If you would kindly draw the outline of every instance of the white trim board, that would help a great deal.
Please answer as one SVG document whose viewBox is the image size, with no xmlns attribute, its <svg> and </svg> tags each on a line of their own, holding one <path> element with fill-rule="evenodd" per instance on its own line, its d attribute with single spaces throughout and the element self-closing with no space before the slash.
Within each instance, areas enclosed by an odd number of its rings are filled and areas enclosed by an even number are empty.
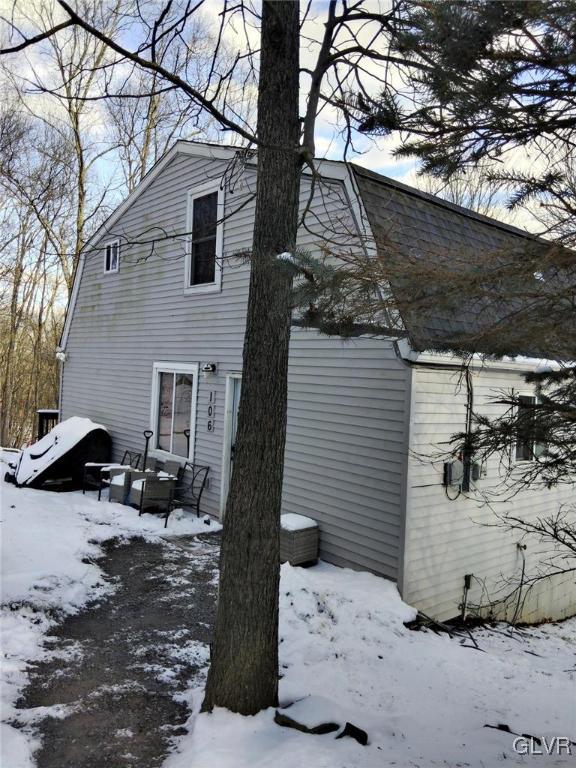
<svg viewBox="0 0 576 768">
<path fill-rule="evenodd" d="M 488 370 L 502 370 L 518 372 L 528 372 L 548 370 L 557 370 L 561 367 L 558 361 L 520 356 L 513 357 L 505 356 L 499 359 L 487 359 L 479 354 L 473 354 L 468 364 L 473 368 L 484 368 Z M 407 339 L 399 339 L 398 346 L 401 358 L 410 363 L 434 364 L 444 366 L 462 365 L 463 358 L 453 354 L 433 351 L 419 352 L 414 351 Z"/>
<path fill-rule="evenodd" d="M 222 264 L 224 252 L 224 225 L 225 203 L 225 191 L 219 182 L 212 181 L 190 188 L 187 193 L 186 226 L 186 244 L 184 282 L 184 295 L 192 295 L 198 293 L 212 293 L 221 291 L 222 275 Z M 194 200 L 215 192 L 218 194 L 217 201 L 216 257 L 214 282 L 190 285 L 191 264 L 192 216 Z"/>
<path fill-rule="evenodd" d="M 230 461 L 231 433 L 233 417 L 232 409 L 234 401 L 234 381 L 243 379 L 241 373 L 226 374 L 224 423 L 221 471 L 221 480 L 219 510 L 220 520 L 224 520 L 225 509 L 229 487 L 230 477 Z"/>
</svg>

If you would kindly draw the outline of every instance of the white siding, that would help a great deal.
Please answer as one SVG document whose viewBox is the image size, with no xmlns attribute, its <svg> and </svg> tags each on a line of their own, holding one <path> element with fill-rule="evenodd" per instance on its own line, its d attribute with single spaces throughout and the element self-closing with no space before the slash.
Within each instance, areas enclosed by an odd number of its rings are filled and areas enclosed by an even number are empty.
<svg viewBox="0 0 576 768">
<path fill-rule="evenodd" d="M 251 247 L 254 209 L 253 201 L 224 222 L 224 260 L 221 293 L 184 295 L 184 238 L 169 239 L 155 245 L 122 247 L 119 274 L 103 275 L 101 252 L 88 254 L 68 339 L 61 394 L 63 417 L 85 415 L 110 427 L 116 459 L 125 448 L 143 449 L 142 430 L 149 428 L 153 362 L 217 363 L 217 376 L 199 380 L 195 461 L 211 466 L 209 486 L 203 501 L 203 511 L 219 514 L 226 374 L 241 371 L 249 267 L 231 255 Z M 291 348 L 284 510 L 308 513 L 320 521 L 322 554 L 327 560 L 396 577 L 399 558 L 409 370 L 397 358 L 389 342 L 366 338 L 347 342 L 320 336 L 315 332 L 294 330 Z M 219 181 L 227 165 L 222 161 L 178 155 L 125 212 L 109 234 L 133 239 L 182 233 L 185 229 L 187 191 L 211 178 Z M 336 240 L 341 247 L 350 241 L 353 225 L 343 184 L 318 185 L 307 220 L 308 226 L 299 233 L 299 247 L 317 252 L 325 235 Z M 233 192 L 226 190 L 226 212 L 234 211 L 255 187 L 254 171 L 248 170 Z M 209 392 L 216 392 L 214 431 L 207 431 Z M 301 206 L 307 205 L 309 185 L 303 183 Z"/>
<path fill-rule="evenodd" d="M 499 460 L 496 456 L 487 465 L 487 476 L 476 483 L 477 490 L 452 502 L 448 499 L 442 484 L 442 461 L 432 462 L 425 457 L 446 449 L 446 443 L 454 433 L 465 431 L 466 391 L 464 383 L 459 384 L 460 372 L 421 366 L 413 369 L 409 472 L 404 570 L 404 599 L 426 613 L 443 620 L 459 615 L 465 574 L 474 574 L 470 602 L 486 604 L 487 599 L 504 594 L 503 587 L 505 578 L 521 576 L 522 555 L 517 546 L 520 536 L 492 526 L 497 520 L 496 515 L 507 511 L 532 519 L 557 510 L 560 504 L 575 501 L 573 485 L 552 489 L 529 489 L 507 500 L 488 495 L 489 505 L 481 500 L 498 486 Z M 558 618 L 576 613 L 576 589 L 573 577 L 563 577 L 541 583 L 527 598 L 522 616 L 524 620 L 535 621 L 551 617 Z M 473 372 L 474 411 L 495 415 L 502 407 L 490 402 L 500 391 L 513 389 L 530 394 L 530 388 L 519 374 L 490 368 Z M 533 538 L 526 538 L 527 573 L 533 572 L 535 564 L 541 557 L 542 545 Z M 508 617 L 514 610 L 514 605 L 508 607 Z"/>
</svg>

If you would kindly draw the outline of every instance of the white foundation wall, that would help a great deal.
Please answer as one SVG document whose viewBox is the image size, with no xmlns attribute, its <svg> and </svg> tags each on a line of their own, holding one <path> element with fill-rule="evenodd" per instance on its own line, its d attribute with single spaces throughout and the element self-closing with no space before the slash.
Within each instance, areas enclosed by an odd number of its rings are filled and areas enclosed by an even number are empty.
<svg viewBox="0 0 576 768">
<path fill-rule="evenodd" d="M 405 543 L 403 573 L 403 598 L 426 614 L 443 621 L 461 614 L 465 574 L 473 574 L 468 598 L 471 609 L 486 614 L 493 611 L 497 617 L 530 622 L 567 617 L 576 613 L 576 575 L 555 576 L 540 582 L 531 590 L 523 590 L 519 605 L 517 592 L 505 604 L 491 605 L 511 592 L 512 585 L 520 582 L 524 557 L 526 576 L 531 576 L 550 553 L 551 543 L 497 527 L 498 516 L 508 512 L 531 521 L 553 513 L 562 505 L 576 505 L 575 484 L 565 484 L 553 489 L 533 488 L 512 496 L 502 493 L 500 457 L 494 456 L 486 463 L 486 476 L 473 483 L 470 492 L 450 501 L 443 485 L 443 458 L 438 455 L 449 448 L 448 442 L 453 434 L 464 431 L 466 415 L 466 386 L 460 372 L 446 368 L 417 366 L 413 367 Z M 534 394 L 520 372 L 492 367 L 472 369 L 474 412 L 496 415 L 505 407 L 490 401 L 506 390 Z M 448 488 L 449 496 L 457 496 L 457 489 Z M 520 542 L 526 549 L 518 548 Z"/>
</svg>

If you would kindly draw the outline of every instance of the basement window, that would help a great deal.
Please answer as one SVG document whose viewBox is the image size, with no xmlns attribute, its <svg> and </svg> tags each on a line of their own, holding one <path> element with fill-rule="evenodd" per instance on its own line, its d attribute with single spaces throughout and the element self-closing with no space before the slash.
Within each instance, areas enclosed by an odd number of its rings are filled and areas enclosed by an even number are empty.
<svg viewBox="0 0 576 768">
<path fill-rule="evenodd" d="M 515 453 L 516 461 L 533 461 L 538 459 L 545 449 L 545 443 L 541 442 L 537 440 L 535 420 L 535 408 L 539 401 L 535 396 L 520 395 L 518 399 L 517 414 L 516 444 Z"/>
<path fill-rule="evenodd" d="M 106 243 L 104 257 L 104 273 L 117 273 L 119 269 L 120 247 L 119 239 Z"/>
</svg>

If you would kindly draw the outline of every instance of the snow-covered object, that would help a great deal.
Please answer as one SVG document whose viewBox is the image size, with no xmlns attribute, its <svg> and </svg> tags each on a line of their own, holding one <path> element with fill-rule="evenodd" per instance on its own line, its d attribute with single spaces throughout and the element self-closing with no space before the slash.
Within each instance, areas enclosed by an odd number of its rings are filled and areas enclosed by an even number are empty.
<svg viewBox="0 0 576 768">
<path fill-rule="evenodd" d="M 317 522 L 311 518 L 301 515 L 293 513 L 288 513 L 281 515 L 281 528 L 287 531 L 293 532 L 317 527 Z"/>
<path fill-rule="evenodd" d="M 340 726 L 344 726 L 347 721 L 349 714 L 339 703 L 319 695 L 306 696 L 285 708 L 280 708 L 278 711 L 294 720 L 298 723 L 311 730 L 327 723 L 334 723 Z"/>
<path fill-rule="evenodd" d="M 162 480 L 176 479 L 175 476 L 170 474 L 163 471 L 156 473 L 152 473 L 157 479 Z M 141 491 L 144 485 L 145 478 L 135 480 L 131 485 L 135 490 Z"/>
<path fill-rule="evenodd" d="M 58 424 L 46 435 L 36 443 L 22 451 L 15 477 L 17 485 L 40 485 L 46 478 L 46 471 L 85 441 L 84 450 L 77 451 L 77 457 L 71 456 L 72 467 L 67 468 L 72 476 L 77 476 L 88 459 L 96 460 L 100 459 L 105 460 L 109 459 L 109 446 L 110 440 L 107 429 L 103 426 L 95 423 L 89 419 L 74 416 Z M 92 438 L 93 446 L 89 442 L 88 437 Z"/>
</svg>

